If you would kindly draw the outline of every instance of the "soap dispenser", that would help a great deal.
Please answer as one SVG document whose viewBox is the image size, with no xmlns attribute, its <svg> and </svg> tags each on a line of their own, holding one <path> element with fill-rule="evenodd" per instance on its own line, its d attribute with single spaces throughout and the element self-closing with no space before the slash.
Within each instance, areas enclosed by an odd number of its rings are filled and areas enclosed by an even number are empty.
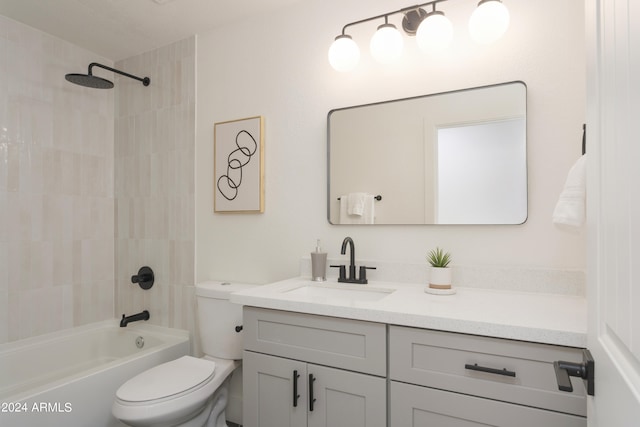
<svg viewBox="0 0 640 427">
<path fill-rule="evenodd" d="M 318 238 L 316 247 L 315 252 L 311 252 L 312 272 L 312 280 L 321 282 L 326 280 L 326 267 L 327 253 L 322 251 L 320 245 L 320 241 Z"/>
</svg>

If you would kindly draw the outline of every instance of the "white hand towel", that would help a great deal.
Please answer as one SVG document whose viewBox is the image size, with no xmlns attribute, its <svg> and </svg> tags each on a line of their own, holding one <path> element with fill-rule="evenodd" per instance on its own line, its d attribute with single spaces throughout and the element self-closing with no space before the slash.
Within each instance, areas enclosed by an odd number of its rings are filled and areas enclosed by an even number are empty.
<svg viewBox="0 0 640 427">
<path fill-rule="evenodd" d="M 581 227 L 584 223 L 586 215 L 586 154 L 578 159 L 569 172 L 565 185 L 554 210 L 553 217 L 554 224 L 571 229 L 576 229 Z"/>
<path fill-rule="evenodd" d="M 363 202 L 363 210 L 361 215 L 350 215 L 348 211 L 349 198 L 346 194 L 340 197 L 340 219 L 339 217 L 340 224 L 374 224 L 375 212 L 373 195 L 367 194 Z"/>
<path fill-rule="evenodd" d="M 365 208 L 365 202 L 368 195 L 365 193 L 349 193 L 348 196 L 347 212 L 349 215 L 353 215 L 360 216 L 364 214 Z"/>
</svg>

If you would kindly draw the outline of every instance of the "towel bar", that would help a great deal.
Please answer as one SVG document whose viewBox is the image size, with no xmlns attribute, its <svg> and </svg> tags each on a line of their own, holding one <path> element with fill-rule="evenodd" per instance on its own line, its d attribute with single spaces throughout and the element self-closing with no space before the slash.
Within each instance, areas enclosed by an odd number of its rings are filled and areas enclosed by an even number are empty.
<svg viewBox="0 0 640 427">
<path fill-rule="evenodd" d="M 374 199 L 378 201 L 382 200 L 382 196 L 380 195 L 376 195 L 375 197 L 374 195 Z M 340 196 L 339 198 L 338 196 L 337 200 L 341 200 Z"/>
</svg>

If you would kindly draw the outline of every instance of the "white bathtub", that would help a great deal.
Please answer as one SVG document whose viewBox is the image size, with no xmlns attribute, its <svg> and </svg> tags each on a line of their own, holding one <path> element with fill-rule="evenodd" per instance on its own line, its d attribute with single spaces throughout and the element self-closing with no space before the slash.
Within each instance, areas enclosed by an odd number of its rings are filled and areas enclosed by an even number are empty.
<svg viewBox="0 0 640 427">
<path fill-rule="evenodd" d="M 140 322 L 131 323 L 125 328 L 119 328 L 119 320 L 110 320 L 41 336 L 0 345 L 0 426 L 13 427 L 56 427 L 110 427 L 123 425 L 111 415 L 111 407 L 117 388 L 128 379 L 149 368 L 189 353 L 189 337 L 186 331 L 158 327 Z M 139 337 L 144 338 L 144 347 L 138 348 L 135 341 Z"/>
</svg>

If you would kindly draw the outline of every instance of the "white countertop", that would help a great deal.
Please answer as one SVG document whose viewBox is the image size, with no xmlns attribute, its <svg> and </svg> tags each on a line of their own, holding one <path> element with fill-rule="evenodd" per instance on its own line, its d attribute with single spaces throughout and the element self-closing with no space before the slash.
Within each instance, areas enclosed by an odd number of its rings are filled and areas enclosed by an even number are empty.
<svg viewBox="0 0 640 427">
<path fill-rule="evenodd" d="M 376 281 L 370 281 L 368 285 L 351 285 L 338 283 L 333 280 L 326 282 L 313 282 L 309 278 L 299 277 L 253 288 L 232 294 L 231 302 L 243 305 L 399 325 L 486 336 L 576 347 L 586 347 L 587 300 L 581 296 L 457 287 L 455 295 L 433 295 L 424 292 L 424 285 Z M 382 288 L 393 291 L 377 301 L 355 301 L 347 298 L 314 296 L 286 293 L 302 286 L 328 286 L 361 288 Z"/>
</svg>

